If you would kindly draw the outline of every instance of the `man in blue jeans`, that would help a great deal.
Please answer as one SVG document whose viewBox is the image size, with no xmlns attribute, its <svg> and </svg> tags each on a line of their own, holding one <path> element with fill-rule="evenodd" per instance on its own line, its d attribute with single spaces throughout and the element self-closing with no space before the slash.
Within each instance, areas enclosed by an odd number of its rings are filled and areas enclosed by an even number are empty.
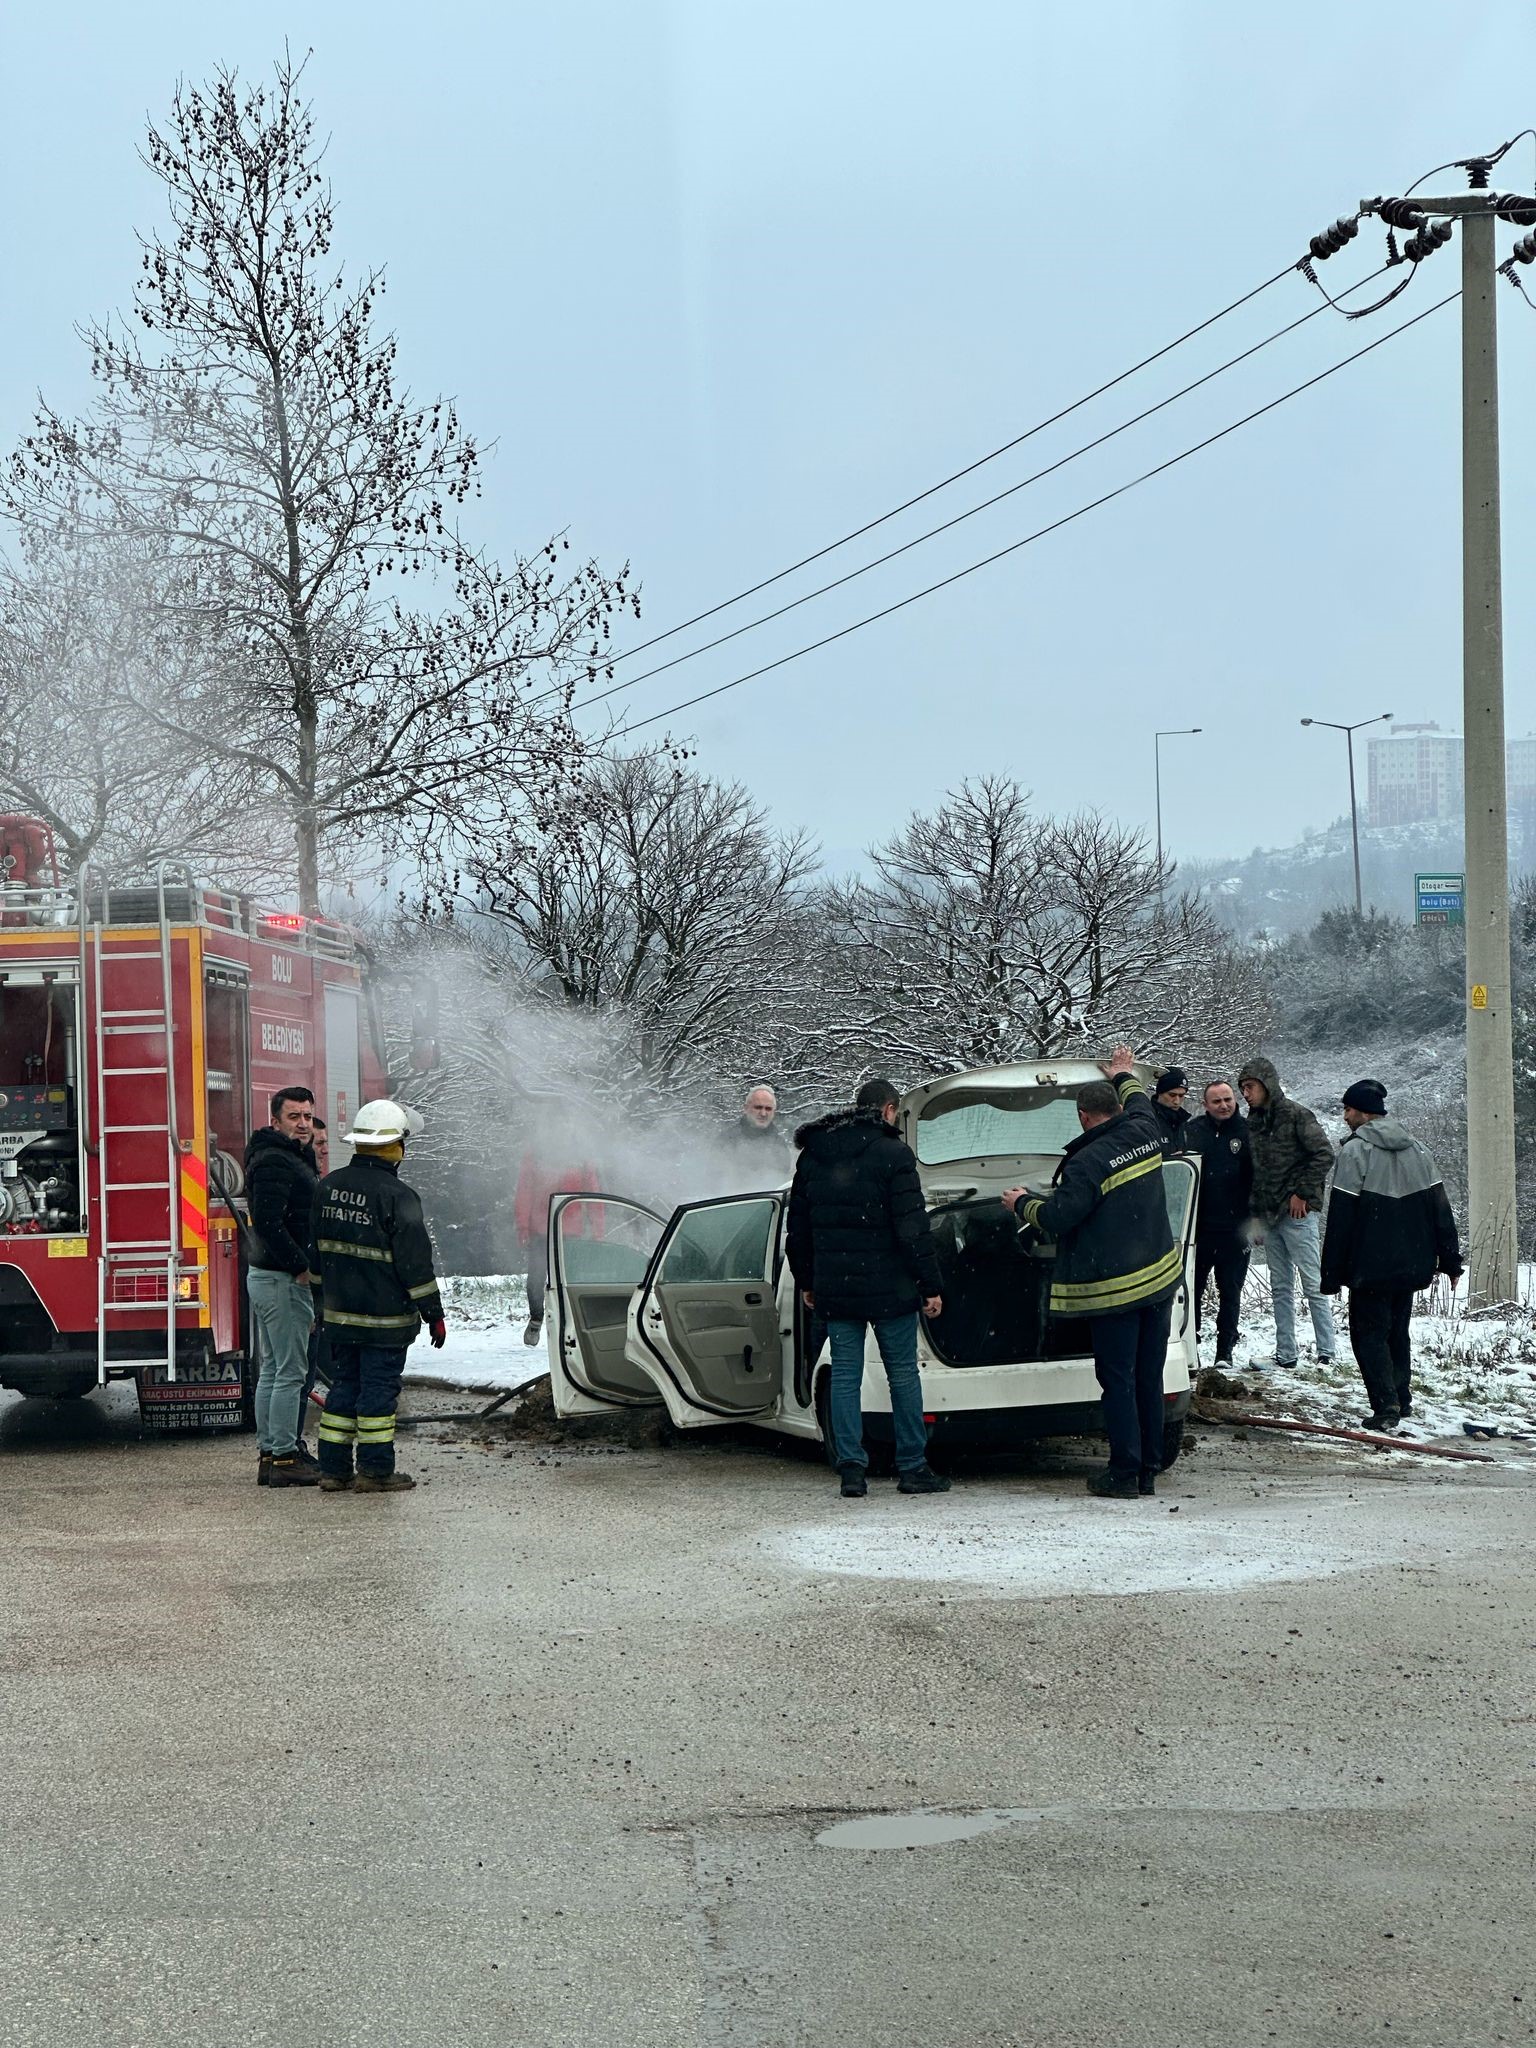
<svg viewBox="0 0 1536 2048">
<path fill-rule="evenodd" d="M 1253 1163 L 1252 1211 L 1263 1233 L 1265 1256 L 1271 1280 L 1276 1341 L 1275 1365 L 1283 1368 L 1296 1366 L 1299 1352 L 1294 1296 L 1298 1279 L 1310 1313 L 1319 1364 L 1331 1364 L 1338 1346 L 1332 1308 L 1321 1283 L 1320 1219 L 1334 1150 L 1314 1113 L 1284 1094 L 1273 1062 L 1257 1055 L 1240 1070 L 1239 1086 L 1248 1106 L 1247 1127 Z"/>
<path fill-rule="evenodd" d="M 252 1222 L 247 1239 L 247 1288 L 253 1323 L 260 1336 L 260 1371 L 254 1400 L 258 1443 L 258 1485 L 278 1488 L 318 1484 L 319 1466 L 300 1445 L 310 1337 L 316 1311 L 311 1286 L 310 1212 L 317 1182 L 312 1145 L 314 1097 L 309 1088 L 297 1085 L 280 1089 L 270 1100 L 270 1125 L 253 1133 L 246 1152 L 246 1189 Z"/>
<path fill-rule="evenodd" d="M 951 1482 L 929 1468 L 917 1351 L 918 1311 L 935 1318 L 942 1310 L 939 1267 L 914 1156 L 898 1134 L 899 1094 L 889 1080 L 864 1083 L 852 1108 L 822 1118 L 797 1131 L 798 1158 L 789 1203 L 788 1258 L 807 1307 L 827 1322 L 831 1357 L 830 1430 L 844 1498 L 866 1496 L 868 1459 L 863 1439 L 862 1393 L 867 1329 L 872 1325 L 890 1390 L 899 1490 L 910 1495 L 947 1491 Z"/>
</svg>

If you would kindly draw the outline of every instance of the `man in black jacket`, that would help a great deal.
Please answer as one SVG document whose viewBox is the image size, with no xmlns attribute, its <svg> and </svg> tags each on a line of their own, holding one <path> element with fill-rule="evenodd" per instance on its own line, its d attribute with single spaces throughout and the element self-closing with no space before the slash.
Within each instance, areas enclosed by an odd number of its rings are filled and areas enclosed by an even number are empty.
<svg viewBox="0 0 1536 2048">
<path fill-rule="evenodd" d="M 279 1487 L 313 1485 L 319 1480 L 319 1467 L 298 1445 L 315 1305 L 311 1289 L 310 1212 L 317 1180 L 311 1144 L 315 1098 L 307 1087 L 293 1086 L 278 1091 L 270 1100 L 270 1125 L 253 1133 L 244 1160 L 251 1229 L 247 1246 L 247 1292 L 262 1354 L 254 1404 L 258 1437 L 258 1484 Z"/>
<path fill-rule="evenodd" d="M 397 1178 L 407 1139 L 421 1119 L 390 1100 L 363 1104 L 347 1137 L 355 1151 L 351 1163 L 321 1180 L 314 1196 L 313 1234 L 324 1291 L 324 1315 L 331 1347 L 333 1376 L 318 1434 L 323 1491 L 390 1492 L 410 1489 L 415 1481 L 395 1469 L 396 1413 L 408 1348 L 424 1322 L 435 1349 L 445 1342 L 446 1326 L 430 1243 L 417 1194 Z"/>
<path fill-rule="evenodd" d="M 899 1490 L 913 1495 L 948 1491 L 950 1482 L 929 1468 L 917 1347 L 917 1310 L 932 1318 L 941 1313 L 940 1272 L 914 1156 L 898 1135 L 899 1094 L 888 1080 L 872 1080 L 859 1089 L 854 1106 L 800 1128 L 795 1139 L 800 1150 L 789 1202 L 788 1260 L 807 1307 L 828 1324 L 831 1351 L 830 1424 L 843 1497 L 858 1498 L 867 1493 L 861 1393 L 864 1375 L 866 1330 L 872 1324 L 890 1390 Z"/>
<path fill-rule="evenodd" d="M 1338 1153 L 1322 1255 L 1321 1289 L 1330 1295 L 1347 1286 L 1350 1339 L 1371 1405 L 1367 1426 L 1389 1431 L 1412 1412 L 1410 1322 L 1414 1293 L 1430 1285 L 1438 1271 L 1447 1274 L 1454 1289 L 1463 1269 L 1456 1224 L 1437 1168 L 1429 1151 L 1386 1112 L 1386 1090 L 1379 1081 L 1368 1079 L 1355 1082 L 1343 1095 L 1343 1116 L 1352 1133 Z"/>
<path fill-rule="evenodd" d="M 1231 1365 L 1238 1331 L 1241 1297 L 1251 1254 L 1248 1234 L 1253 1178 L 1252 1156 L 1245 1119 L 1237 1113 L 1237 1097 L 1231 1085 L 1221 1080 L 1205 1086 L 1202 1114 L 1187 1125 L 1187 1149 L 1199 1155 L 1201 1170 L 1196 1229 L 1195 1303 L 1197 1340 L 1206 1285 L 1214 1274 L 1218 1299 L 1216 1365 Z"/>
<path fill-rule="evenodd" d="M 1153 1494 L 1163 1455 L 1165 1367 L 1173 1296 L 1181 1282 L 1182 1254 L 1172 1234 L 1163 1183 L 1164 1133 L 1155 1109 L 1134 1073 L 1134 1053 L 1122 1044 L 1104 1069 L 1107 1081 L 1087 1084 L 1076 1095 L 1081 1135 L 1067 1146 L 1047 1197 L 1031 1196 L 1025 1188 L 1009 1189 L 1001 1199 L 1017 1218 L 1023 1243 L 1054 1239 L 1057 1249 L 1050 1298 L 1051 1315 L 1088 1318 L 1110 1449 L 1109 1466 L 1088 1480 L 1088 1491 L 1103 1497 L 1128 1498 Z"/>
</svg>

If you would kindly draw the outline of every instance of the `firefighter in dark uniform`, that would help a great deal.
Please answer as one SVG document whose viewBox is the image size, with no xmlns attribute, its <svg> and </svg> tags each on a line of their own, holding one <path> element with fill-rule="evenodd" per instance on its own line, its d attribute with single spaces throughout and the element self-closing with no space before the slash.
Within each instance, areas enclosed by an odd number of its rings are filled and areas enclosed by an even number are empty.
<svg viewBox="0 0 1536 2048">
<path fill-rule="evenodd" d="M 1047 1197 L 1012 1188 L 1002 1198 L 1017 1218 L 1023 1245 L 1053 1239 L 1057 1247 L 1049 1310 L 1055 1316 L 1088 1318 L 1110 1447 L 1109 1467 L 1088 1480 L 1088 1491 L 1111 1499 L 1153 1494 L 1162 1461 L 1164 1418 L 1163 1383 L 1173 1297 L 1181 1281 L 1182 1255 L 1171 1229 L 1161 1172 L 1167 1133 L 1133 1070 L 1134 1055 L 1122 1045 L 1104 1071 L 1109 1079 L 1079 1089 L 1076 1106 L 1083 1133 L 1067 1147 Z"/>
<path fill-rule="evenodd" d="M 386 1492 L 410 1489 L 415 1481 L 395 1469 L 396 1413 L 408 1348 L 425 1322 L 434 1348 L 446 1341 L 445 1318 L 419 1197 L 397 1177 L 407 1137 L 420 1127 L 420 1118 L 390 1100 L 365 1103 L 347 1136 L 355 1151 L 351 1163 L 321 1179 L 314 1199 L 313 1230 L 332 1360 L 332 1380 L 318 1434 L 322 1491 Z"/>
</svg>

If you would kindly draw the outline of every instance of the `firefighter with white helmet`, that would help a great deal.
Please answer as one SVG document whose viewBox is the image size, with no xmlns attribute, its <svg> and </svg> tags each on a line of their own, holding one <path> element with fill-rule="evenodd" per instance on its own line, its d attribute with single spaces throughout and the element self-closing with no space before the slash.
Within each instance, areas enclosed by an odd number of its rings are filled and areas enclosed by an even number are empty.
<svg viewBox="0 0 1536 2048">
<path fill-rule="evenodd" d="M 317 1266 L 323 1279 L 325 1323 L 332 1348 L 333 1377 L 318 1435 L 321 1491 L 385 1492 L 409 1489 L 415 1481 L 394 1469 L 396 1412 L 408 1348 L 425 1322 L 434 1348 L 446 1341 L 444 1313 L 419 1197 L 397 1177 L 406 1142 L 424 1127 L 418 1113 L 386 1098 L 363 1104 L 345 1138 L 355 1151 L 349 1164 L 323 1177 L 316 1192 L 312 1224 Z"/>
</svg>

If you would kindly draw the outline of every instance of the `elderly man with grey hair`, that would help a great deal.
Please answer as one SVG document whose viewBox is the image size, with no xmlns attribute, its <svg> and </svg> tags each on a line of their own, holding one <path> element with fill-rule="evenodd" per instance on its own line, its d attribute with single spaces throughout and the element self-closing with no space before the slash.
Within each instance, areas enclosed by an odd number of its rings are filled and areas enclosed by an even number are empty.
<svg viewBox="0 0 1536 2048">
<path fill-rule="evenodd" d="M 792 1162 L 786 1136 L 779 1123 L 776 1093 L 771 1086 L 760 1084 L 750 1089 L 745 1098 L 742 1111 L 729 1139 L 732 1157 L 744 1177 L 743 1187 L 772 1188 L 783 1184 L 789 1177 Z"/>
</svg>

